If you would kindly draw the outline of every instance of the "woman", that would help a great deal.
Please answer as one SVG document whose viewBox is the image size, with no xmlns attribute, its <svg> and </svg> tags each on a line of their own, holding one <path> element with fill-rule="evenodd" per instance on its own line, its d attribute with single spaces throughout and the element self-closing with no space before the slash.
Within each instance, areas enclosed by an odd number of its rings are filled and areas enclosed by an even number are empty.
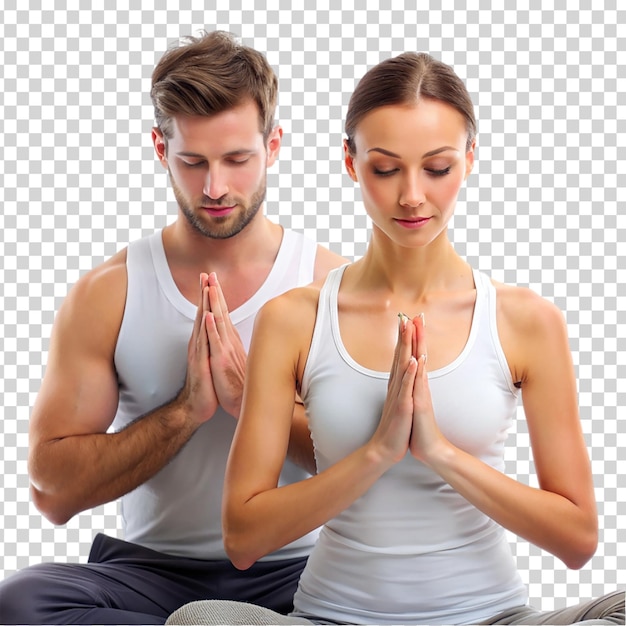
<svg viewBox="0 0 626 626">
<path fill-rule="evenodd" d="M 552 553 L 573 569 L 582 567 L 595 552 L 598 529 L 590 466 L 579 420 L 575 379 L 564 319 L 555 306 L 529 290 L 496 283 L 470 267 L 453 249 L 446 232 L 461 187 L 473 168 L 476 126 L 470 96 L 452 69 L 425 54 L 407 53 L 383 62 L 364 75 L 351 99 L 346 122 L 345 163 L 349 176 L 361 186 L 364 205 L 373 225 L 370 244 L 363 259 L 332 272 L 324 284 L 291 291 L 267 304 L 258 316 L 249 356 L 249 369 L 242 413 L 228 463 L 223 516 L 226 550 L 236 567 L 242 568 L 323 524 L 322 532 L 301 578 L 290 623 L 516 623 L 570 623 L 583 619 L 607 617 L 602 623 L 623 623 L 623 594 L 616 594 L 571 613 L 543 615 L 527 607 L 527 595 L 505 537 L 505 528 Z M 305 481 L 286 486 L 276 484 L 288 447 L 293 401 L 296 390 L 306 404 L 319 474 Z M 540 488 L 524 485 L 502 474 L 505 433 L 514 419 L 520 393 L 527 421 Z M 281 616 L 266 614 L 268 622 L 280 622 Z"/>
</svg>

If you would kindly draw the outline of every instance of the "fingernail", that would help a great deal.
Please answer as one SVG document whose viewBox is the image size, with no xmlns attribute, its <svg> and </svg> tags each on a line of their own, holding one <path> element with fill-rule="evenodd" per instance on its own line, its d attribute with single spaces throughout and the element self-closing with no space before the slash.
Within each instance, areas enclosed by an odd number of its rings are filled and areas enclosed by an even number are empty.
<svg viewBox="0 0 626 626">
<path fill-rule="evenodd" d="M 425 316 L 423 312 L 422 311 L 419 315 L 420 319 L 421 317 L 423 327 L 425 328 Z"/>
<path fill-rule="evenodd" d="M 425 353 L 420 356 L 420 359 L 423 359 L 423 363 L 426 364 L 427 360 L 427 353 L 426 355 Z"/>
<path fill-rule="evenodd" d="M 398 313 L 399 321 L 400 325 L 403 331 L 406 327 L 406 325 L 409 320 L 408 316 L 401 312 Z"/>
</svg>

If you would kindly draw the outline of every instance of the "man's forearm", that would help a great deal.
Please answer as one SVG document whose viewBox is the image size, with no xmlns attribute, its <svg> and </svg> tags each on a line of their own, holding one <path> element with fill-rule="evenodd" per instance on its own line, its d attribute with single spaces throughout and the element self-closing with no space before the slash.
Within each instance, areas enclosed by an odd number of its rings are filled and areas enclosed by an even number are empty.
<svg viewBox="0 0 626 626">
<path fill-rule="evenodd" d="M 39 445 L 31 454 L 29 461 L 33 499 L 38 509 L 55 524 L 63 524 L 79 512 L 114 500 L 131 491 L 153 476 L 173 458 L 197 429 L 198 423 L 190 419 L 189 411 L 182 402 L 175 400 L 136 420 L 119 432 L 75 435 L 57 439 Z"/>
</svg>

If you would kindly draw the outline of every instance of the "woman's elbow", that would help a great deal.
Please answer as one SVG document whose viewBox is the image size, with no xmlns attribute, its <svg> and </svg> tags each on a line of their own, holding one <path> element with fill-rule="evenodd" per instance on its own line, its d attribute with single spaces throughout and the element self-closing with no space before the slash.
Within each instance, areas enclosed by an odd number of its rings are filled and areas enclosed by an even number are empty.
<svg viewBox="0 0 626 626">
<path fill-rule="evenodd" d="M 248 541 L 246 541 L 245 533 L 240 533 L 224 530 L 223 538 L 225 551 L 232 564 L 239 570 L 248 570 L 260 557 L 255 555 L 252 551 Z"/>
<path fill-rule="evenodd" d="M 585 566 L 591 559 L 594 555 L 596 551 L 598 543 L 598 531 L 596 527 L 585 532 L 577 541 L 572 543 L 572 547 L 562 559 L 564 563 L 569 569 L 578 570 Z"/>
</svg>

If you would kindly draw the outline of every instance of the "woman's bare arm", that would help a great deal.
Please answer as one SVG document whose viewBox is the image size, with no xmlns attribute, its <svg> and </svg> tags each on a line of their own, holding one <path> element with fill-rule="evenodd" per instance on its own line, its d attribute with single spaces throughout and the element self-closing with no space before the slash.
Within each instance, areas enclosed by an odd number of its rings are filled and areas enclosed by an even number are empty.
<svg viewBox="0 0 626 626">
<path fill-rule="evenodd" d="M 307 354 L 315 318 L 317 294 L 313 288 L 296 290 L 269 302 L 257 316 L 249 357 L 242 412 L 231 449 L 225 478 L 223 524 L 226 551 L 236 567 L 245 569 L 261 557 L 317 528 L 349 506 L 369 488 L 385 471 L 406 454 L 411 424 L 411 393 L 418 363 L 411 360 L 412 327 L 408 326 L 398 345 L 389 397 L 379 427 L 371 441 L 328 469 L 304 481 L 277 488 L 278 477 L 287 453 L 299 363 Z"/>
<path fill-rule="evenodd" d="M 436 427 L 429 402 L 428 381 L 420 378 L 416 383 L 417 408 L 411 448 L 415 456 L 425 462 L 465 498 L 504 527 L 555 555 L 571 568 L 580 568 L 592 557 L 597 544 L 597 515 L 589 460 L 579 418 L 574 371 L 563 317 L 556 307 L 527 290 L 506 287 L 501 294 L 498 323 L 505 349 L 513 366 L 516 381 L 521 381 L 523 406 L 528 424 L 539 487 L 534 488 L 510 478 L 446 441 Z M 425 332 L 418 328 L 418 339 L 425 351 Z"/>
</svg>

